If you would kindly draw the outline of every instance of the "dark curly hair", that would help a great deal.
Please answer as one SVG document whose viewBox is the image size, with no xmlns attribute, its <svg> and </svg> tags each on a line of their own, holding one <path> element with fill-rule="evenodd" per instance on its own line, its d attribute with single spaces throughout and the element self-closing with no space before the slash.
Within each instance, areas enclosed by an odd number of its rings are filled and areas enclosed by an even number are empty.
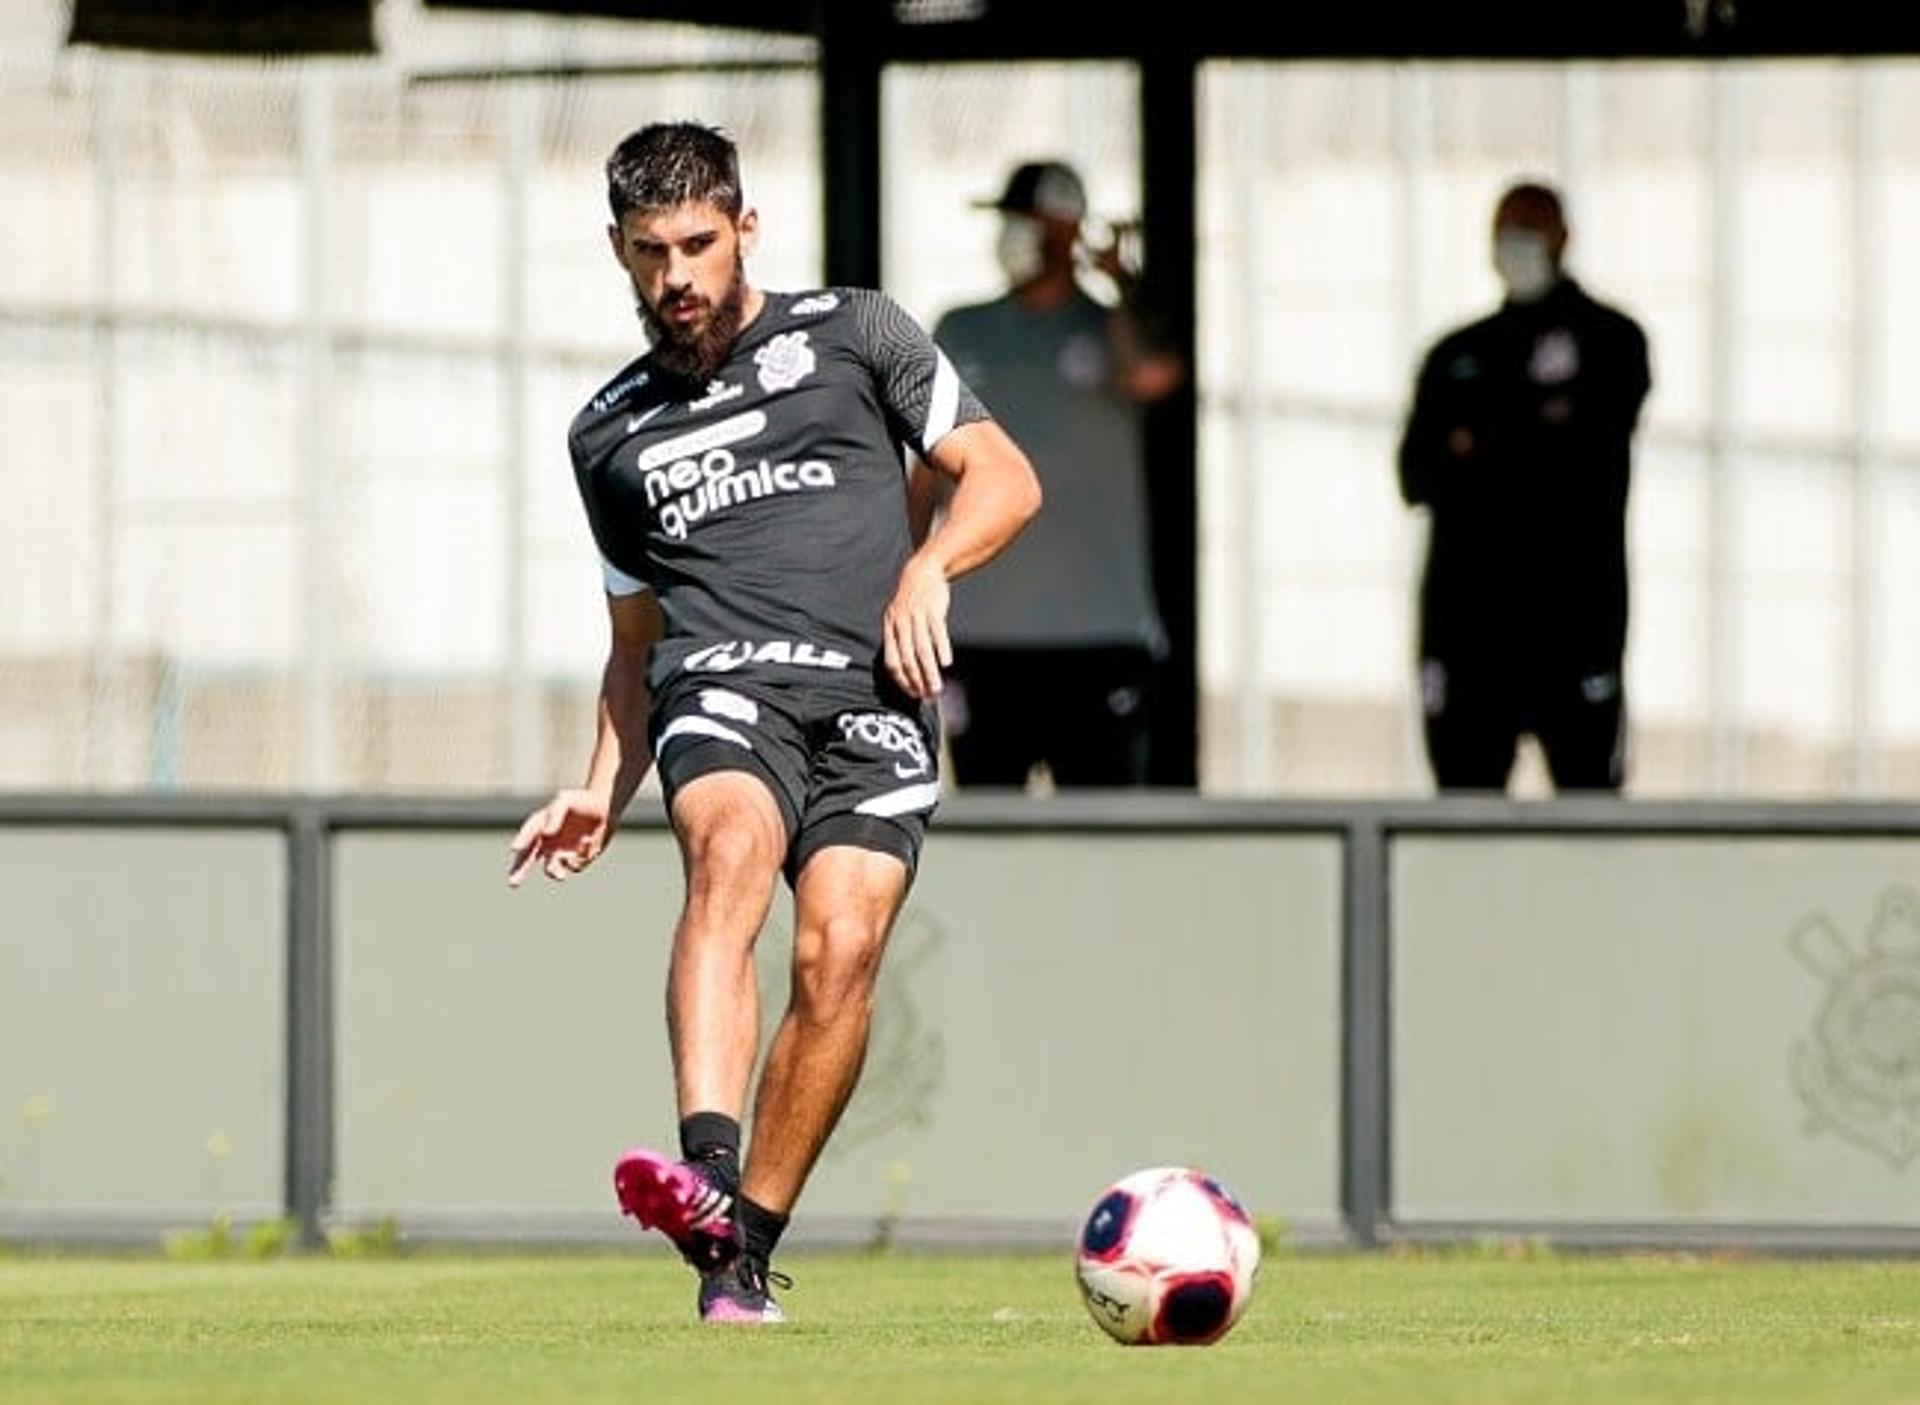
<svg viewBox="0 0 1920 1405">
<path fill-rule="evenodd" d="M 670 209 L 688 203 L 709 202 L 737 221 L 743 207 L 737 148 L 719 129 L 691 122 L 649 124 L 624 138 L 606 160 L 608 203 L 616 225 L 630 209 L 647 212 Z"/>
</svg>

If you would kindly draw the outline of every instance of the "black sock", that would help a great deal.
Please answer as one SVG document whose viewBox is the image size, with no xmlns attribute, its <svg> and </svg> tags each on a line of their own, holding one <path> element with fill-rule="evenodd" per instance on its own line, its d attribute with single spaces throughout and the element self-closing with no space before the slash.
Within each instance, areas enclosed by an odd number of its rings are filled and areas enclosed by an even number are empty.
<svg viewBox="0 0 1920 1405">
<path fill-rule="evenodd" d="M 769 1210 L 743 1195 L 736 1203 L 736 1214 L 742 1233 L 744 1252 L 764 1263 L 770 1260 L 776 1246 L 789 1221 L 789 1216 Z"/>
<path fill-rule="evenodd" d="M 702 1111 L 691 1114 L 680 1123 L 681 1152 L 685 1160 L 706 1162 L 722 1175 L 730 1190 L 738 1183 L 741 1130 L 737 1120 L 723 1113 Z"/>
</svg>

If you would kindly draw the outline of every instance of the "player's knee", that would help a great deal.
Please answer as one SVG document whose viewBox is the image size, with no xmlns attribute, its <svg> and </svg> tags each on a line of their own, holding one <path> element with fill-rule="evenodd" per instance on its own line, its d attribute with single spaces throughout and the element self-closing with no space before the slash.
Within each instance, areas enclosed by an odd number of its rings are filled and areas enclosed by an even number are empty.
<svg viewBox="0 0 1920 1405">
<path fill-rule="evenodd" d="M 809 1023 L 830 1024 L 851 1017 L 861 1017 L 870 1011 L 885 934 L 860 917 L 835 916 L 802 933 L 795 943 L 793 967 L 793 1000 L 796 1016 Z"/>
<path fill-rule="evenodd" d="M 757 883 L 770 883 L 780 864 L 778 838 L 764 826 L 742 817 L 733 821 L 707 825 L 688 837 L 685 843 L 690 891 L 696 894 L 717 891 L 737 891 Z"/>
<path fill-rule="evenodd" d="M 702 826 L 686 838 L 687 866 L 694 873 L 723 881 L 732 881 L 751 874 L 780 868 L 780 836 L 755 816 L 737 814 Z"/>
</svg>

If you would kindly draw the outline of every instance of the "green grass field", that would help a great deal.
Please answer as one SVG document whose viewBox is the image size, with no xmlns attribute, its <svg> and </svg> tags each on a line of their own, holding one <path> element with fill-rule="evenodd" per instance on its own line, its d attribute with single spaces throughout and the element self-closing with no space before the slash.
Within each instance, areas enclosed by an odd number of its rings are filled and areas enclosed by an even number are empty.
<svg viewBox="0 0 1920 1405">
<path fill-rule="evenodd" d="M 1505 1257 L 1462 1253 L 1395 1257 L 1284 1255 L 1269 1258 L 1250 1312 L 1224 1342 L 1206 1349 L 1121 1348 L 1100 1335 L 1080 1308 L 1064 1257 L 793 1256 L 786 1328 L 704 1329 L 692 1320 L 690 1274 L 662 1256 L 458 1257 L 205 1263 L 65 1257 L 0 1258 L 0 1400 L 64 1402 L 493 1401 L 1033 1401 L 1920 1401 L 1920 1264 L 1672 1257 Z"/>
</svg>

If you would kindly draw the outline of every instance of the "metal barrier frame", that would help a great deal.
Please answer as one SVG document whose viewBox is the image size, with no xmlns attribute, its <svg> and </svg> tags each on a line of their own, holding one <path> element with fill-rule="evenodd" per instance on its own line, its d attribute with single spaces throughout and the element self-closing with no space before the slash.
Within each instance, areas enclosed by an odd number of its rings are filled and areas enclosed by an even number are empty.
<svg viewBox="0 0 1920 1405">
<path fill-rule="evenodd" d="M 1088 793 L 1039 799 L 958 794 L 944 801 L 934 831 L 1010 833 L 1195 832 L 1321 833 L 1341 839 L 1343 851 L 1341 1037 L 1340 1192 L 1346 1239 L 1355 1248 L 1527 1238 L 1572 1248 L 1747 1248 L 1786 1253 L 1920 1253 L 1920 1228 L 1872 1225 L 1695 1225 L 1498 1221 L 1401 1223 L 1394 1216 L 1391 1170 L 1392 937 L 1389 892 L 1393 843 L 1400 835 L 1467 834 L 1920 838 L 1920 804 L 1773 804 L 1562 799 L 1537 802 L 1487 798 L 1296 803 L 1207 799 L 1182 793 Z M 323 1243 L 334 1158 L 333 932 L 330 907 L 332 839 L 342 831 L 485 829 L 508 836 L 537 800 L 498 798 L 21 795 L 0 798 L 0 828 L 51 825 L 271 829 L 287 842 L 285 1210 L 308 1245 Z M 7 1217 L 0 1228 L 29 1238 L 123 1243 L 145 1226 L 77 1224 L 55 1217 Z M 657 799 L 642 798 L 627 812 L 624 827 L 663 830 L 666 819 Z"/>
</svg>

